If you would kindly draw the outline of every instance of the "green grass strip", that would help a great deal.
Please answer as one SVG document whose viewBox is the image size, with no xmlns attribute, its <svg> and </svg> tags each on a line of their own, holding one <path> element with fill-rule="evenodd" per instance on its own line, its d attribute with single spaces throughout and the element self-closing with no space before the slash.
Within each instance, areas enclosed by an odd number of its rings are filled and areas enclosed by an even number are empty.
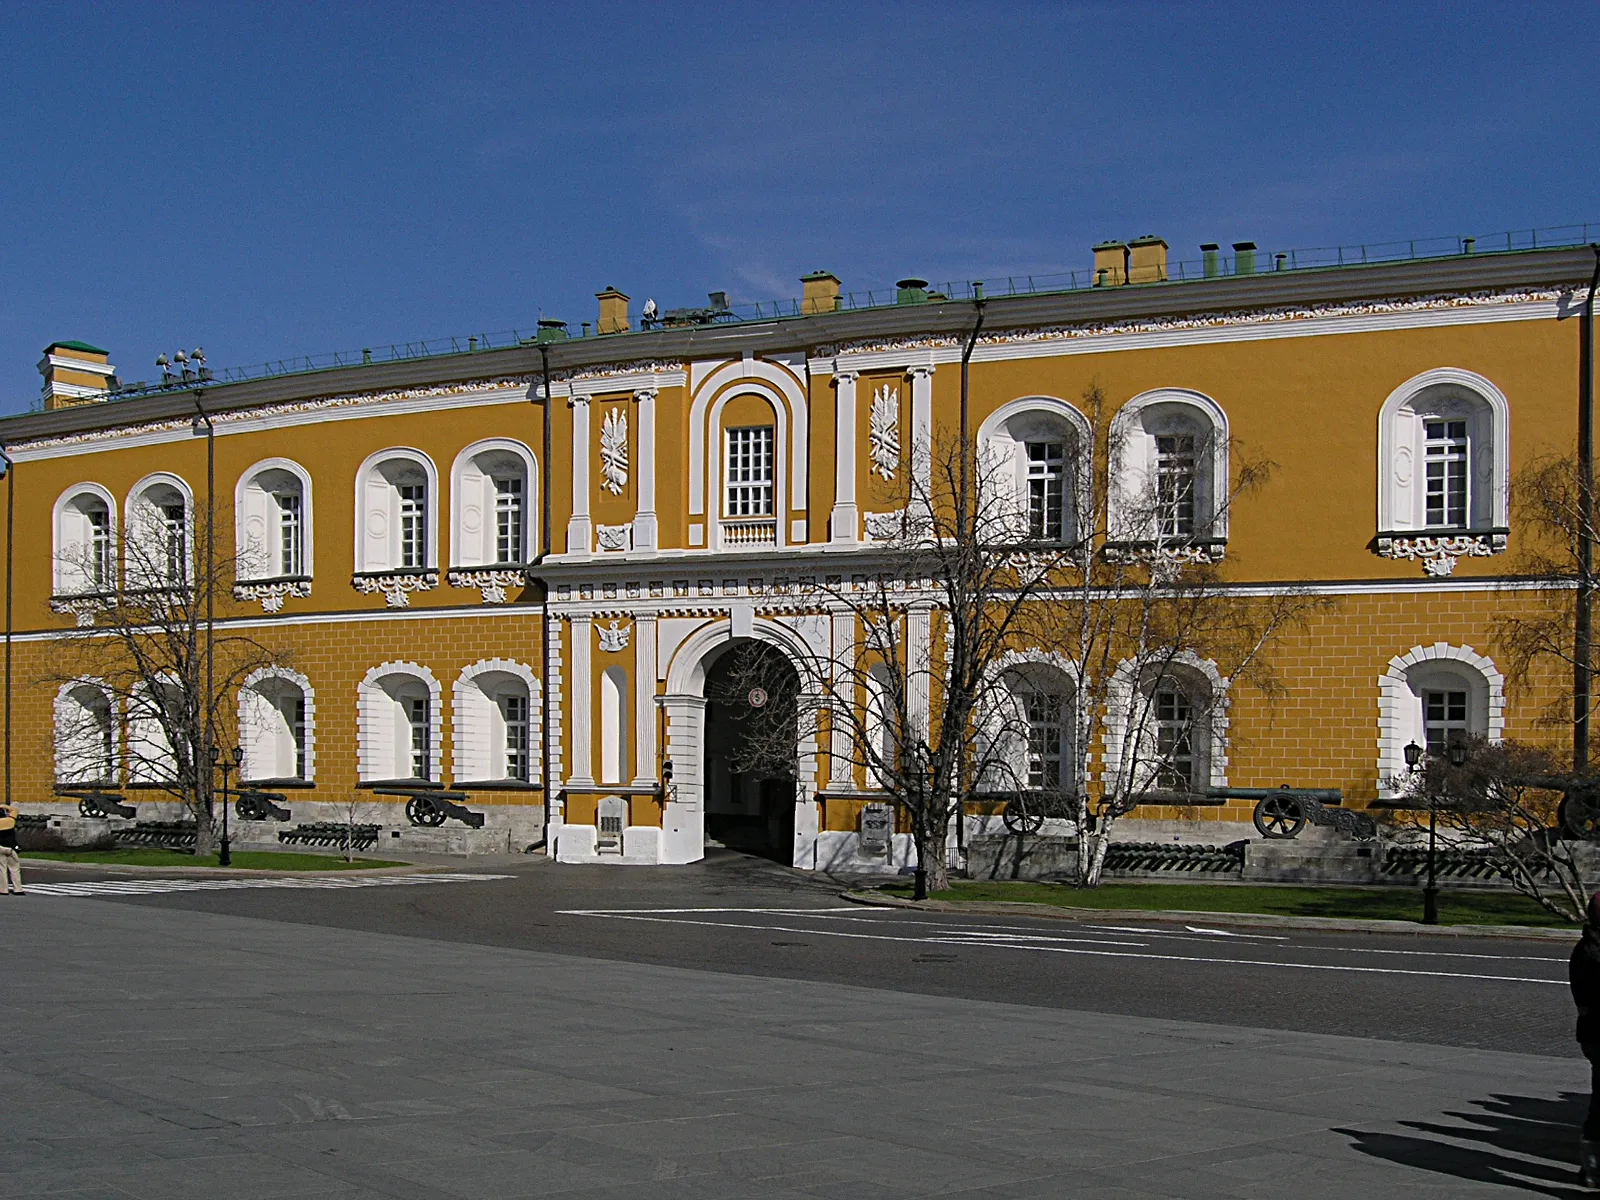
<svg viewBox="0 0 1600 1200">
<path fill-rule="evenodd" d="M 24 859 L 102 865 L 154 866 L 175 868 L 220 867 L 217 854 L 201 857 L 190 854 L 157 848 L 132 848 L 113 850 L 54 851 L 26 851 L 21 854 Z M 397 861 L 359 858 L 349 864 L 340 856 L 328 856 L 291 852 L 257 851 L 236 851 L 231 854 L 231 867 L 239 869 L 281 871 L 324 871 L 363 870 L 408 865 Z"/>
<path fill-rule="evenodd" d="M 1083 908 L 1186 911 L 1359 919 L 1379 919 L 1421 922 L 1423 898 L 1420 888 L 1270 886 L 1138 883 L 1107 883 L 1090 890 L 1069 885 L 1022 881 L 962 881 L 954 881 L 950 890 L 934 894 L 938 900 L 1019 902 Z M 1494 924 L 1571 927 L 1525 896 L 1509 892 L 1442 890 L 1439 899 L 1440 924 Z M 887 894 L 910 897 L 910 885 L 893 884 L 880 889 Z"/>
</svg>

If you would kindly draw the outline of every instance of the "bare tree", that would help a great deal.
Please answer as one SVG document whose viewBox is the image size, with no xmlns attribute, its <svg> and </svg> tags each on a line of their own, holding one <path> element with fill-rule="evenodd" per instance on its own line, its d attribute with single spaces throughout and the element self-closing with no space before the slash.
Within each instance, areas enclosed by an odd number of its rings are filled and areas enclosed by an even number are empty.
<svg viewBox="0 0 1600 1200">
<path fill-rule="evenodd" d="M 120 545 L 102 531 L 62 550 L 57 573 L 67 586 L 57 605 L 78 614 L 78 627 L 59 635 L 53 668 L 41 681 L 57 687 L 56 733 L 57 779 L 67 783 L 114 783 L 124 762 L 129 782 L 151 786 L 180 802 L 197 823 L 197 854 L 211 854 L 216 842 L 211 747 L 221 749 L 235 718 L 236 697 L 247 676 L 264 667 L 283 664 L 284 657 L 245 634 L 221 626 L 208 638 L 207 608 L 214 589 L 226 594 L 241 565 L 230 556 L 208 568 L 203 554 L 194 553 L 208 532 L 176 493 L 168 505 L 143 497 L 132 505 Z"/>
<path fill-rule="evenodd" d="M 1415 771 L 1389 782 L 1405 803 L 1391 816 L 1391 823 L 1415 836 L 1427 827 L 1425 813 L 1430 813 L 1445 849 L 1478 853 L 1517 890 L 1553 914 L 1570 922 L 1582 922 L 1587 901 L 1582 870 L 1574 849 L 1582 843 L 1564 833 L 1564 790 L 1573 783 L 1558 757 L 1547 750 L 1511 742 L 1492 743 L 1478 736 L 1467 740 L 1463 764 L 1457 767 L 1443 754 L 1429 754 Z"/>
<path fill-rule="evenodd" d="M 1204 787 L 1193 775 L 1198 731 L 1213 729 L 1223 691 L 1186 685 L 1197 670 L 1274 694 L 1279 688 L 1265 651 L 1317 602 L 1290 588 L 1246 596 L 1224 586 L 1213 560 L 1233 497 L 1261 486 L 1269 472 L 1265 463 L 1239 465 L 1219 490 L 1225 500 L 1199 503 L 1193 470 L 1186 485 L 1158 472 L 1130 472 L 1100 391 L 1085 394 L 1086 425 L 1049 452 L 1064 463 L 1068 494 L 1020 494 L 1007 471 L 970 445 L 911 446 L 879 490 L 894 508 L 868 524 L 877 542 L 851 563 L 852 575 L 825 576 L 814 591 L 834 630 L 826 651 L 814 648 L 801 666 L 799 693 L 747 733 L 744 752 L 752 762 L 791 760 L 801 731 L 827 728 L 833 780 L 860 779 L 905 814 L 916 846 L 918 897 L 947 887 L 946 840 L 968 797 L 1066 806 L 1079 831 L 1079 882 L 1097 885 L 1113 823 L 1154 791 L 1179 804 Z M 1040 754 L 1041 701 L 1058 704 L 1055 723 L 1071 729 L 1067 754 Z M 1068 677 L 1070 696 L 1027 686 L 1028 662 L 1043 656 Z M 775 682 L 770 656 L 751 656 L 731 686 L 738 691 Z M 1226 461 L 1187 434 L 1182 449 L 1191 459 Z M 1089 768 L 1104 730 L 1108 762 L 1098 779 Z M 1158 722 L 1157 709 L 1183 695 L 1181 710 Z"/>
</svg>

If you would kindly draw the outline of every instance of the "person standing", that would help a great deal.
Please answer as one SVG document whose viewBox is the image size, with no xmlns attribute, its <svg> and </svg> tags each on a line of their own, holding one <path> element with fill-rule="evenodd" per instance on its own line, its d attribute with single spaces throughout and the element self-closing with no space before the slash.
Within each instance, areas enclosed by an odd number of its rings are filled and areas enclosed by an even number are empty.
<svg viewBox="0 0 1600 1200">
<path fill-rule="evenodd" d="M 19 855 L 17 848 L 15 808 L 0 804 L 0 866 L 4 872 L 7 894 L 24 894 Z"/>
<path fill-rule="evenodd" d="M 1594 1190 L 1600 1190 L 1600 891 L 1590 899 L 1582 935 L 1569 960 L 1569 979 L 1572 995 L 1577 1008 L 1576 1039 L 1591 1067 L 1591 1097 L 1588 1111 L 1580 1136 L 1580 1184 Z"/>
</svg>

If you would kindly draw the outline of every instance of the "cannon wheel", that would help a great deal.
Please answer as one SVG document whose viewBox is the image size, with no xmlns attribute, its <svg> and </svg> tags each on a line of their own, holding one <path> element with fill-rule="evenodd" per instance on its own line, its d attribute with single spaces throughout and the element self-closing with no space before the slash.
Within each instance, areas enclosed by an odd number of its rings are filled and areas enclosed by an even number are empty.
<svg viewBox="0 0 1600 1200">
<path fill-rule="evenodd" d="M 1264 838 L 1278 840 L 1294 839 L 1301 832 L 1306 823 L 1304 808 L 1298 799 L 1291 797 L 1267 797 L 1257 802 L 1253 812 L 1253 822 L 1258 831 Z"/>
<path fill-rule="evenodd" d="M 406 815 L 413 826 L 435 828 L 444 825 L 446 817 L 444 810 L 431 798 L 423 796 L 416 796 L 407 801 Z"/>
<path fill-rule="evenodd" d="M 86 818 L 99 818 L 105 815 L 96 802 L 87 797 L 80 798 L 78 806 L 80 815 Z"/>
<path fill-rule="evenodd" d="M 265 808 L 259 800 L 253 797 L 241 796 L 235 800 L 235 812 L 243 820 L 263 820 L 266 815 Z"/>
<path fill-rule="evenodd" d="M 1012 800 L 1008 800 L 1002 814 L 1002 820 L 1009 833 L 1020 836 L 1037 834 L 1042 827 L 1044 820 L 1043 811 L 1031 811 L 1021 796 Z"/>
<path fill-rule="evenodd" d="M 1589 797 L 1578 795 L 1569 795 L 1560 802 L 1558 809 L 1558 820 L 1562 829 L 1574 837 L 1583 840 L 1600 840 L 1600 806 L 1590 801 Z"/>
</svg>

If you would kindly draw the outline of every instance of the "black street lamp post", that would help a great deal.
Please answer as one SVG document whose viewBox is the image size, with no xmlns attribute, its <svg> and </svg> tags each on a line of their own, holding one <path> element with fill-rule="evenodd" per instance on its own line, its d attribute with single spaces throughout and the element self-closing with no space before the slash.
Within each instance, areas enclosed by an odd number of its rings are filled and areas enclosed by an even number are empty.
<svg viewBox="0 0 1600 1200">
<path fill-rule="evenodd" d="M 1423 924 L 1438 925 L 1438 890 L 1436 880 L 1436 809 L 1431 788 L 1427 792 L 1429 823 L 1429 834 L 1425 885 L 1423 893 L 1424 903 Z M 1404 755 L 1407 766 L 1413 773 L 1417 770 L 1425 754 L 1424 748 L 1412 741 L 1404 748 Z"/>
<path fill-rule="evenodd" d="M 236 746 L 231 753 L 231 761 L 222 758 L 219 747 L 214 744 L 210 748 L 210 757 L 213 767 L 220 765 L 223 779 L 222 794 L 222 815 L 223 821 L 219 857 L 219 866 L 226 867 L 231 865 L 230 825 L 229 820 L 229 789 L 228 784 L 230 769 L 241 770 L 244 754 L 242 746 Z"/>
</svg>

